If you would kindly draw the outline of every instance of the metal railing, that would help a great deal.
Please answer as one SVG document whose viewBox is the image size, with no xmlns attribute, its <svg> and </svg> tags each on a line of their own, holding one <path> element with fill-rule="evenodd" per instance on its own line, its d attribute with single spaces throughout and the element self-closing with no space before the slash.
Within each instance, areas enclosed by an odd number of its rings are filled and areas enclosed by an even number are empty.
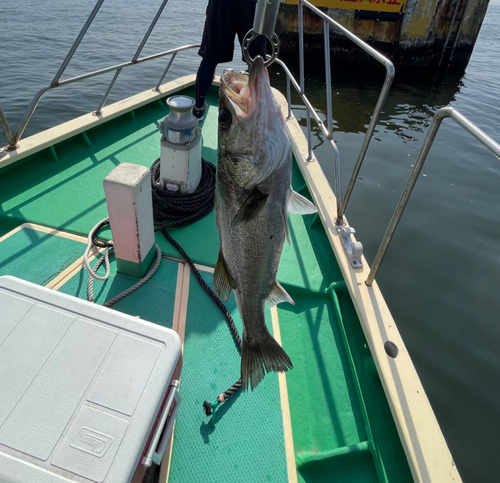
<svg viewBox="0 0 500 483">
<path fill-rule="evenodd" d="M 365 282 L 368 286 L 371 286 L 379 269 L 409 199 L 428 154 L 439 129 L 444 118 L 448 117 L 454 120 L 458 125 L 471 134 L 492 152 L 496 157 L 500 159 L 500 145 L 496 142 L 469 120 L 458 111 L 448 106 L 440 109 L 436 112 L 434 116 L 407 183 L 393 215 L 373 263 L 367 279 Z"/>
<path fill-rule="evenodd" d="M 337 214 L 336 225 L 342 225 L 345 212 L 356 181 L 370 143 L 374 131 L 394 78 L 395 72 L 393 63 L 358 37 L 306 0 L 298 0 L 299 59 L 300 79 L 300 86 L 283 62 L 279 60 L 275 60 L 284 70 L 287 75 L 287 83 L 288 115 L 291 116 L 291 102 L 290 81 L 306 106 L 307 124 L 308 160 L 313 161 L 311 135 L 311 115 L 315 119 L 316 123 L 327 140 L 333 152 L 334 164 L 335 194 L 337 198 Z M 385 79 L 375 107 L 347 188 L 344 196 L 341 189 L 340 168 L 340 155 L 333 137 L 332 89 L 330 61 L 330 26 L 332 26 L 379 62 L 384 65 L 386 72 Z M 303 10 L 304 6 L 323 19 L 323 26 L 325 54 L 326 87 L 327 105 L 327 127 L 323 123 L 305 95 L 304 62 L 304 39 Z"/>
<path fill-rule="evenodd" d="M 161 4 L 138 47 L 133 57 L 130 61 L 101 69 L 60 81 L 60 79 L 93 21 L 104 1 L 105 0 L 98 0 L 89 16 L 57 72 L 52 81 L 49 85 L 43 88 L 35 94 L 15 134 L 13 134 L 0 106 L 0 123 L 7 138 L 8 142 L 7 150 L 13 150 L 17 148 L 18 144 L 42 97 L 47 91 L 73 83 L 110 72 L 116 71 L 99 105 L 94 114 L 99 115 L 107 100 L 115 83 L 123 69 L 138 64 L 162 57 L 172 55 L 170 60 L 154 90 L 158 91 L 160 86 L 168 72 L 177 54 L 183 51 L 199 47 L 199 44 L 191 44 L 168 50 L 141 58 L 139 57 L 156 24 L 166 5 L 169 0 L 163 0 Z"/>
<path fill-rule="evenodd" d="M 291 106 L 291 83 L 305 104 L 307 116 L 307 135 L 308 151 L 307 160 L 312 161 L 311 128 L 310 118 L 313 117 L 320 130 L 327 140 L 333 152 L 334 164 L 334 191 L 337 198 L 337 216 L 336 223 L 343 246 L 353 267 L 361 267 L 362 245 L 350 240 L 350 234 L 354 233 L 353 229 L 343 227 L 343 217 L 364 159 L 376 125 L 395 75 L 395 70 L 392 62 L 306 0 L 298 0 L 299 59 L 300 85 L 287 67 L 280 59 L 275 62 L 282 67 L 287 77 L 288 118 L 292 117 Z M 340 173 L 340 157 L 338 148 L 333 140 L 330 55 L 330 24 L 386 67 L 386 77 L 376 105 L 346 191 L 345 195 L 342 195 Z M 449 117 L 475 137 L 500 159 L 500 145 L 466 118 L 462 114 L 450 107 L 443 107 L 435 114 L 406 186 L 385 234 L 365 283 L 371 286 L 379 269 L 419 175 L 438 130 L 444 118 Z M 323 19 L 327 106 L 327 127 L 322 121 L 305 94 L 304 69 L 304 40 L 303 9 L 304 5 Z"/>
<path fill-rule="evenodd" d="M 312 154 L 310 117 L 313 117 L 332 149 L 334 160 L 334 191 L 337 198 L 337 216 L 336 223 L 343 246 L 353 267 L 361 267 L 361 253 L 362 247 L 358 248 L 357 261 L 353 256 L 353 252 L 356 248 L 354 243 L 345 238 L 354 231 L 342 232 L 343 217 L 380 114 L 394 78 L 395 70 L 392 62 L 382 55 L 306 0 L 298 0 L 299 59 L 300 77 L 300 86 L 283 62 L 278 59 L 276 61 L 283 69 L 287 76 L 288 119 L 292 116 L 291 109 L 291 83 L 293 85 L 305 105 L 307 113 L 307 131 L 308 153 L 307 160 L 313 160 Z M 333 139 L 332 120 L 332 111 L 329 26 L 332 25 L 386 67 L 386 77 L 360 151 L 344 197 L 341 190 L 339 151 Z M 438 130 L 444 118 L 449 117 L 475 137 L 500 159 L 500 145 L 460 113 L 451 107 L 443 107 L 435 114 L 406 186 L 385 234 L 365 283 L 371 286 L 379 269 L 408 201 Z M 304 70 L 304 49 L 303 4 L 323 19 L 327 102 L 327 127 L 322 121 L 305 95 Z"/>
<path fill-rule="evenodd" d="M 307 136 L 307 161 L 313 161 L 311 134 L 311 115 L 332 149 L 334 173 L 334 192 L 337 199 L 337 212 L 335 222 L 340 240 L 352 267 L 359 268 L 363 267 L 362 254 L 362 244 L 351 237 L 356 231 L 351 227 L 345 226 L 344 214 L 380 115 L 395 75 L 395 70 L 392 62 L 355 35 L 306 0 L 298 0 L 298 24 L 300 85 L 285 64 L 277 58 L 275 62 L 282 67 L 286 74 L 288 110 L 288 118 L 292 117 L 291 106 L 291 83 L 302 100 L 306 108 L 307 124 L 306 132 Z M 332 88 L 330 58 L 330 26 L 332 26 L 383 65 L 386 70 L 386 76 L 350 179 L 345 195 L 342 194 L 340 167 L 340 157 L 339 150 L 333 138 Z M 304 5 L 323 20 L 327 108 L 326 124 L 322 121 L 305 94 L 304 34 L 303 9 Z"/>
</svg>

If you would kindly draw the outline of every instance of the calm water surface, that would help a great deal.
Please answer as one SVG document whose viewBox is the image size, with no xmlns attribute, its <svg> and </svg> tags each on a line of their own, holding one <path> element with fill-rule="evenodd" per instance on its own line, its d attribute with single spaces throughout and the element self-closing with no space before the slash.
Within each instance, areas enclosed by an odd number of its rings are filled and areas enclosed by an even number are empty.
<svg viewBox="0 0 500 483">
<path fill-rule="evenodd" d="M 463 479 L 469 483 L 499 481 L 498 436 L 500 432 L 500 249 L 500 171 L 497 159 L 450 120 L 445 120 L 377 278 L 419 373 Z M 490 6 L 470 62 L 463 76 L 448 75 L 440 85 L 424 79 L 397 83 L 391 91 L 346 213 L 364 247 L 368 262 L 372 261 L 419 150 L 434 111 L 450 103 L 498 141 L 500 129 L 500 6 Z M 11 125 L 17 127 L 33 95 L 52 79 L 93 5 L 94 0 L 16 0 L 0 11 L 0 103 Z M 107 0 L 63 77 L 71 76 L 131 59 L 161 0 L 142 0 L 140 8 L 122 0 Z M 336 135 L 342 158 L 342 176 L 345 189 L 383 80 L 383 68 L 368 75 L 336 71 L 334 66 L 333 105 Z M 43 99 L 24 135 L 33 134 L 96 108 L 113 74 L 52 91 Z M 170 1 L 143 53 L 151 54 L 184 44 L 200 42 L 207 0 Z M 167 62 L 163 58 L 151 63 L 124 70 L 110 97 L 109 103 L 154 86 Z M 194 72 L 199 61 L 195 51 L 179 54 L 167 79 Z M 311 75 L 306 87 L 315 106 L 325 113 L 324 76 Z M 332 170 L 330 150 L 314 130 L 315 152 L 330 179 Z M 284 77 L 276 68 L 272 76 L 275 87 L 284 88 Z M 304 112 L 295 97 L 295 115 L 304 123 Z M 243 67 L 238 55 L 233 67 Z M 0 146 L 6 142 L 0 133 Z"/>
</svg>

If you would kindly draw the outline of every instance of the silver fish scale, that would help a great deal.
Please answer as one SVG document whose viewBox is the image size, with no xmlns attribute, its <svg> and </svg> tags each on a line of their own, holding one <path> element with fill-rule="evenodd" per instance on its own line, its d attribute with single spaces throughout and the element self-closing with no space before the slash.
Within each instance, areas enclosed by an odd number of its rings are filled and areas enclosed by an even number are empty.
<svg viewBox="0 0 500 483">
<path fill-rule="evenodd" d="M 291 171 L 291 156 L 264 182 L 258 186 L 258 190 L 269 195 L 264 206 L 252 220 L 239 222 L 235 227 L 231 226 L 235 216 L 251 192 L 240 188 L 228 178 L 224 169 L 218 170 L 216 188 L 216 216 L 221 242 L 222 251 L 228 274 L 234 286 L 237 301 L 245 328 L 245 337 L 249 340 L 255 341 L 267 335 L 264 316 L 264 303 L 276 281 L 276 275 L 285 238 L 287 207 L 287 201 L 290 193 Z M 230 156 L 219 159 L 219 166 L 233 162 Z"/>
</svg>

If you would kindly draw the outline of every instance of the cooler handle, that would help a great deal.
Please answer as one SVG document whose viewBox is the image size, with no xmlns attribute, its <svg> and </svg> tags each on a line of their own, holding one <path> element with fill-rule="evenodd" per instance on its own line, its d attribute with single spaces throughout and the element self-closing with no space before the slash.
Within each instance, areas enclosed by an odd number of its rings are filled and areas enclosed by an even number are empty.
<svg viewBox="0 0 500 483">
<path fill-rule="evenodd" d="M 170 390 L 159 421 L 157 426 L 149 448 L 142 461 L 143 466 L 150 467 L 153 463 L 160 464 L 162 460 L 166 447 L 172 433 L 173 426 L 178 411 L 179 405 L 181 401 L 181 397 L 178 390 L 179 384 L 179 380 L 173 380 L 170 386 Z"/>
</svg>

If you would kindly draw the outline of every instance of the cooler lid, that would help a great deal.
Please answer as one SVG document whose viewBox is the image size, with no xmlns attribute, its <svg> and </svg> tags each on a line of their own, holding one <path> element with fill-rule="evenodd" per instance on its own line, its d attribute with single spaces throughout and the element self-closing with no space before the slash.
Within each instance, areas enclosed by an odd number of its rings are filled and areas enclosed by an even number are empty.
<svg viewBox="0 0 500 483">
<path fill-rule="evenodd" d="M 129 481 L 135 470 L 170 382 L 181 352 L 181 341 L 174 331 L 92 303 L 11 277 L 0 277 L 0 482 L 39 482 L 86 481 L 119 483 Z"/>
</svg>

